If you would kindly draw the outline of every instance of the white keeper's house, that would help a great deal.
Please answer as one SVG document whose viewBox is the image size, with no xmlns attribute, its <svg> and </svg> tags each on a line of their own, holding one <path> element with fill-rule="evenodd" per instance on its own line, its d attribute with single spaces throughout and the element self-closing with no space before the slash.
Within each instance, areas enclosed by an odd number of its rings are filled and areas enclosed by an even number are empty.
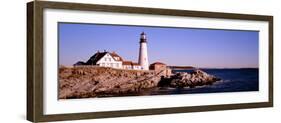
<svg viewBox="0 0 281 123">
<path fill-rule="evenodd" d="M 140 70 L 143 68 L 137 63 L 135 63 L 131 61 L 124 61 L 122 57 L 121 57 L 117 54 L 114 52 L 106 52 L 108 51 L 100 52 L 99 51 L 93 55 L 86 63 L 86 65 L 95 65 L 103 67 L 110 67 L 120 69 L 129 69 Z"/>
<path fill-rule="evenodd" d="M 139 56 L 138 63 L 130 61 L 126 61 L 115 52 L 110 52 L 106 51 L 102 52 L 99 51 L 94 54 L 86 63 L 81 62 L 77 62 L 76 64 L 73 65 L 92 65 L 104 67 L 108 67 L 120 69 L 124 69 L 139 70 L 149 70 L 148 56 L 147 47 L 147 42 L 146 35 L 143 31 L 141 34 L 140 41 Z"/>
</svg>

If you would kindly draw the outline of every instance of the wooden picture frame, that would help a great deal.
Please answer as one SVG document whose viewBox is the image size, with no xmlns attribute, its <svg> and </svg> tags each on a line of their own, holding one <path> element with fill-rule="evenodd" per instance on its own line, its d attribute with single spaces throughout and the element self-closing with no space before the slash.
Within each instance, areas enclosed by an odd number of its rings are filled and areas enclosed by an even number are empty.
<svg viewBox="0 0 281 123">
<path fill-rule="evenodd" d="M 220 110 L 243 109 L 248 108 L 273 107 L 273 16 L 255 15 L 242 14 L 224 13 L 211 12 L 193 11 L 182 10 L 160 9 L 150 8 L 130 7 L 120 6 L 98 5 L 90 4 L 70 3 L 56 2 L 34 1 L 27 3 L 27 120 L 34 122 L 60 121 L 65 120 L 72 120 L 89 119 L 100 118 L 117 117 L 132 116 L 149 115 L 164 114 L 177 113 L 194 112 L 211 111 Z M 125 13 L 137 14 L 160 15 L 167 15 L 173 17 L 194 17 L 227 19 L 238 20 L 248 20 L 268 22 L 268 35 L 269 47 L 268 61 L 269 65 L 268 74 L 268 101 L 262 102 L 232 104 L 224 104 L 201 106 L 172 107 L 145 109 L 115 111 L 91 112 L 62 114 L 44 114 L 44 96 L 43 92 L 44 86 L 43 82 L 44 78 L 43 69 L 43 62 L 44 46 L 43 35 L 44 13 L 44 9 L 76 10 L 87 11 L 99 11 L 104 12 Z"/>
</svg>

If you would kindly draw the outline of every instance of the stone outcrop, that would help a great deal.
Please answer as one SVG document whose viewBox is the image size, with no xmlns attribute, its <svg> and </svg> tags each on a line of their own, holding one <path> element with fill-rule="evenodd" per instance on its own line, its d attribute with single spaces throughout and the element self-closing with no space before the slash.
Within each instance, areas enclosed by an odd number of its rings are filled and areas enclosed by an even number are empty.
<svg viewBox="0 0 281 123">
<path fill-rule="evenodd" d="M 212 75 L 210 75 L 205 72 L 201 70 L 193 70 L 195 71 L 190 73 L 184 72 L 178 72 L 173 75 L 169 78 L 162 78 L 158 85 L 159 86 L 161 87 L 166 86 L 179 88 L 188 87 L 192 88 L 196 86 L 209 85 L 214 83 L 215 82 L 220 80 L 220 79 Z"/>
<path fill-rule="evenodd" d="M 59 68 L 59 99 L 72 98 L 86 98 L 90 97 L 109 96 L 114 96 L 119 95 L 117 96 L 128 95 L 136 95 L 143 89 L 151 88 L 156 87 L 160 79 L 158 73 L 151 71 L 129 70 L 123 70 L 110 68 L 100 67 L 84 67 L 63 67 Z"/>
</svg>

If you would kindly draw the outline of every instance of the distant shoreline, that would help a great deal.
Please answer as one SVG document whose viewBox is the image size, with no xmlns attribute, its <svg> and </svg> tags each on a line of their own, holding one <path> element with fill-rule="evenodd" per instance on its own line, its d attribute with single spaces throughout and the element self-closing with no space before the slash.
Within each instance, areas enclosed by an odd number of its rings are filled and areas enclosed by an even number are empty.
<svg viewBox="0 0 281 123">
<path fill-rule="evenodd" d="M 260 69 L 258 68 L 198 68 L 201 69 Z"/>
</svg>

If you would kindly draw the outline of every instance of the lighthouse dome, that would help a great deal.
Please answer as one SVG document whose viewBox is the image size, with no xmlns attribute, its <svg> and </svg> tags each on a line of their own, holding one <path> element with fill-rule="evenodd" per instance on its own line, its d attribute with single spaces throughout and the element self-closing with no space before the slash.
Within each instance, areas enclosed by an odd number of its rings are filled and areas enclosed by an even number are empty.
<svg viewBox="0 0 281 123">
<path fill-rule="evenodd" d="M 146 39 L 147 41 L 146 37 L 147 38 L 145 33 L 143 32 L 142 31 L 140 38 L 140 43 L 146 43 Z"/>
</svg>

